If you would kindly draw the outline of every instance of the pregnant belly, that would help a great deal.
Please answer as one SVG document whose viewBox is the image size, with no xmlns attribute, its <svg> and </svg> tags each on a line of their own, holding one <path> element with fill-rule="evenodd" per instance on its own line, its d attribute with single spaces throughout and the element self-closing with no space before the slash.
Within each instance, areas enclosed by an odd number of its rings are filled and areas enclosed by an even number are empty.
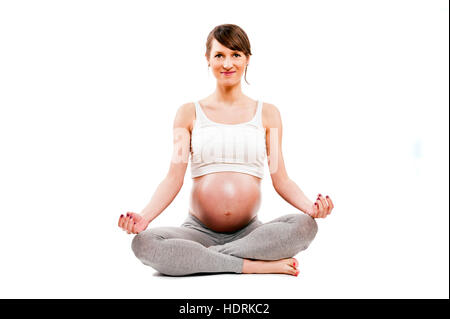
<svg viewBox="0 0 450 319">
<path fill-rule="evenodd" d="M 193 180 L 193 184 L 190 201 L 190 213 L 197 217 L 201 222 L 211 229 L 218 232 L 232 232 L 242 228 L 250 222 L 252 218 L 256 216 L 261 202 L 260 179 L 249 174 L 233 172 L 218 172 L 204 175 Z"/>
</svg>

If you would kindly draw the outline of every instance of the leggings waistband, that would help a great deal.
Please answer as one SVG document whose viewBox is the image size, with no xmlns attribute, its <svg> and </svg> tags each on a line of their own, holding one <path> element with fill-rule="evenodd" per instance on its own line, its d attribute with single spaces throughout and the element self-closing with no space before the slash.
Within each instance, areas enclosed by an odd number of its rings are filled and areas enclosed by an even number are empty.
<svg viewBox="0 0 450 319">
<path fill-rule="evenodd" d="M 209 228 L 200 221 L 197 217 L 190 213 L 188 213 L 188 217 L 187 218 L 183 224 L 195 224 L 200 227 L 205 229 L 206 230 L 215 234 L 228 235 L 230 235 L 235 234 L 254 223 L 258 220 L 257 216 L 254 216 L 250 221 L 250 222 L 240 229 L 237 230 L 232 232 L 218 232 L 213 230 Z"/>
</svg>

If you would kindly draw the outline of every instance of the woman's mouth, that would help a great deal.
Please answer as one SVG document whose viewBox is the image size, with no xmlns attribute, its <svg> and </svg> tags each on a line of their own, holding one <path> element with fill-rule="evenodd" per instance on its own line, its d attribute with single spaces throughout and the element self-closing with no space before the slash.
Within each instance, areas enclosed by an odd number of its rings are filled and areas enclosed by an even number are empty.
<svg viewBox="0 0 450 319">
<path fill-rule="evenodd" d="M 227 75 L 225 76 L 231 75 L 236 72 L 234 71 L 230 72 L 222 72 L 222 74 Z"/>
</svg>

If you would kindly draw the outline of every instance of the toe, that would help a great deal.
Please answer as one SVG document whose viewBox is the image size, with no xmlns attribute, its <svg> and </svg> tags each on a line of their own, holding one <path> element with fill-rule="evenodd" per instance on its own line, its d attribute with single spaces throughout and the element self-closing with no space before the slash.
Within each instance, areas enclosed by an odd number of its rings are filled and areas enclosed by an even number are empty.
<svg viewBox="0 0 450 319">
<path fill-rule="evenodd" d="M 300 271 L 294 268 L 290 268 L 289 270 L 289 274 L 295 276 L 297 276 L 299 272 Z"/>
<path fill-rule="evenodd" d="M 298 267 L 298 262 L 295 258 L 292 258 L 288 259 L 288 265 L 290 265 L 293 269 L 294 267 L 294 269 Z"/>
</svg>

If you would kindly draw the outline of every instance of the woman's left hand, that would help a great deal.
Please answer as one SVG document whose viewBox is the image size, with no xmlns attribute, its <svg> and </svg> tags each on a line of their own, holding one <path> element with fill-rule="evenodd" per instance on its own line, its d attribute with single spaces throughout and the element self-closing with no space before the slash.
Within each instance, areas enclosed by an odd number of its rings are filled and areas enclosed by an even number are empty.
<svg viewBox="0 0 450 319">
<path fill-rule="evenodd" d="M 320 193 L 317 198 L 315 203 L 313 205 L 312 212 L 313 213 L 309 215 L 314 218 L 324 218 L 329 215 L 334 207 L 333 203 L 328 195 L 324 198 Z"/>
</svg>

